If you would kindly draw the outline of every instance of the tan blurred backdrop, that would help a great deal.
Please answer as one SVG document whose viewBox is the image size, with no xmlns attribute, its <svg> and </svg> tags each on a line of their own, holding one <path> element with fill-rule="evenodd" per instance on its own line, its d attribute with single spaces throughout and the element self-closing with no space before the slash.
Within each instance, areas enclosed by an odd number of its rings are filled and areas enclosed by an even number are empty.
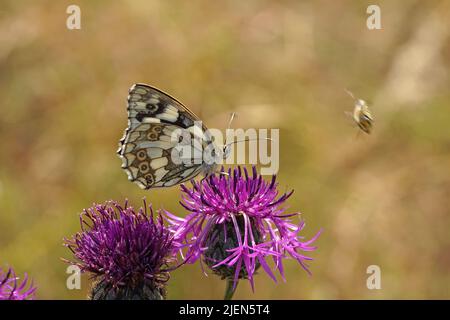
<svg viewBox="0 0 450 320">
<path fill-rule="evenodd" d="M 381 8 L 382 30 L 368 30 L 366 8 L 372 1 L 45 1 L 2 0 L 0 11 L 0 266 L 14 266 L 18 274 L 29 273 L 38 287 L 37 299 L 84 299 L 88 288 L 88 278 L 83 276 L 82 290 L 69 291 L 66 287 L 66 266 L 59 258 L 71 256 L 61 240 L 79 230 L 78 213 L 95 202 L 129 199 L 136 207 L 144 196 L 157 208 L 162 207 L 180 215 L 187 213 L 179 204 L 179 187 L 145 192 L 128 181 L 115 151 L 126 124 L 126 98 L 128 89 L 135 81 L 152 84 L 174 95 L 199 115 L 209 127 L 225 128 L 231 111 L 239 113 L 234 127 L 280 128 L 281 137 L 279 182 L 281 190 L 292 188 L 296 190 L 289 202 L 290 211 L 301 211 L 307 223 L 305 234 L 309 237 L 323 227 L 311 267 L 314 276 L 308 277 L 293 260 L 286 263 L 287 282 L 275 284 L 264 273 L 257 276 L 255 294 L 246 282 L 239 286 L 235 298 L 247 299 L 450 298 L 450 77 L 450 1 L 376 1 Z M 173 272 L 169 287 L 168 299 L 222 299 L 223 285 L 215 276 L 204 277 L 198 264 Z M 357 135 L 357 130 L 344 112 L 352 110 L 353 100 L 344 92 L 345 87 L 368 102 L 376 120 L 372 135 Z M 366 269 L 369 265 L 379 265 L 382 273 L 382 290 L 368 290 Z M 66 9 L 72 3 L 81 7 L 81 30 L 67 30 Z"/>
</svg>

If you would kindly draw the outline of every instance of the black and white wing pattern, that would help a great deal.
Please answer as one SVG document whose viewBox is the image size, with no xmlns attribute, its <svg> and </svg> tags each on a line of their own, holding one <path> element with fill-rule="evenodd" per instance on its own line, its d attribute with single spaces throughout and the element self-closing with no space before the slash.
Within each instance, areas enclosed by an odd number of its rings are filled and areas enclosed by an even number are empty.
<svg viewBox="0 0 450 320">
<path fill-rule="evenodd" d="M 122 161 L 122 167 L 127 174 L 129 179 L 143 189 L 147 189 L 159 187 L 169 187 L 191 179 L 196 176 L 205 169 L 205 165 L 194 161 L 186 162 L 174 161 L 174 149 L 180 141 L 176 141 L 175 137 L 180 135 L 179 128 L 193 135 L 195 121 L 201 121 L 179 101 L 158 89 L 144 84 L 135 84 L 130 88 L 127 102 L 128 118 L 128 125 L 119 144 L 118 154 Z M 212 143 L 212 139 L 205 139 L 205 144 Z M 204 125 L 201 132 L 206 132 Z"/>
</svg>

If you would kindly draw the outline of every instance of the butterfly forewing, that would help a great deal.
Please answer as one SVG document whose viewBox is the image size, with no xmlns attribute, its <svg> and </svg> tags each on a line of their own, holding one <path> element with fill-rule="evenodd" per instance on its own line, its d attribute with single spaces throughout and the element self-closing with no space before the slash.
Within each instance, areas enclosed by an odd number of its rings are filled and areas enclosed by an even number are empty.
<svg viewBox="0 0 450 320">
<path fill-rule="evenodd" d="M 178 152 L 177 148 L 187 133 L 193 140 L 195 129 L 200 129 L 202 133 L 206 131 L 205 127 L 195 128 L 195 122 L 200 120 L 195 115 L 176 99 L 157 89 L 143 84 L 135 84 L 130 88 L 127 102 L 128 118 L 128 126 L 119 144 L 118 154 L 122 160 L 122 167 L 127 174 L 129 179 L 143 189 L 158 187 L 168 187 L 192 179 L 202 171 L 202 161 L 176 161 L 183 160 L 183 154 Z M 207 139 L 205 143 L 213 143 Z"/>
</svg>

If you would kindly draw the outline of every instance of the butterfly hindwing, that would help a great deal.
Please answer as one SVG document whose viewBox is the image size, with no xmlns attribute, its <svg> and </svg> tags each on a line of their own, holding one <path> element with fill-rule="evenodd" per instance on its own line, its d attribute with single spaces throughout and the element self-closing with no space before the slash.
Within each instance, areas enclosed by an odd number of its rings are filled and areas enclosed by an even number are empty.
<svg viewBox="0 0 450 320">
<path fill-rule="evenodd" d="M 192 179 L 202 171 L 202 164 L 192 162 L 174 163 L 177 157 L 182 160 L 183 155 L 177 151 L 177 146 L 180 142 L 179 136 L 189 134 L 193 139 L 194 123 L 198 118 L 177 100 L 157 89 L 143 84 L 136 84 L 130 89 L 128 99 L 128 126 L 120 143 L 118 153 L 122 160 L 122 167 L 127 174 L 129 179 L 144 189 L 156 187 L 168 187 Z M 181 134 L 179 128 L 183 130 Z M 203 131 L 207 128 L 202 127 Z"/>
</svg>

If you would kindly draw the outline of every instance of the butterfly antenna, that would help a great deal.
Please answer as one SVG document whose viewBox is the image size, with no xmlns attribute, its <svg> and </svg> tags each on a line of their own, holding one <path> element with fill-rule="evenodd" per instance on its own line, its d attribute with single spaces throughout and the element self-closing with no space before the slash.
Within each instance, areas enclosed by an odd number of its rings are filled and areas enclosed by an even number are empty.
<svg viewBox="0 0 450 320">
<path fill-rule="evenodd" d="M 229 143 L 228 143 L 224 146 L 229 146 L 235 144 L 235 143 L 246 142 L 252 141 L 265 140 L 273 141 L 273 139 L 269 138 L 264 138 L 260 139 L 260 138 L 253 139 L 245 138 L 247 139 L 241 140 L 233 141 Z"/>
<path fill-rule="evenodd" d="M 347 94 L 353 99 L 356 100 L 356 98 L 353 93 L 349 90 L 348 89 L 344 89 Z"/>
<path fill-rule="evenodd" d="M 227 128 L 228 129 L 232 128 L 231 127 L 231 125 L 233 121 L 236 116 L 236 113 L 234 112 L 232 112 L 230 118 Z"/>
<path fill-rule="evenodd" d="M 347 89 L 344 89 L 347 94 L 354 100 L 356 100 L 356 99 L 352 92 Z"/>
</svg>

